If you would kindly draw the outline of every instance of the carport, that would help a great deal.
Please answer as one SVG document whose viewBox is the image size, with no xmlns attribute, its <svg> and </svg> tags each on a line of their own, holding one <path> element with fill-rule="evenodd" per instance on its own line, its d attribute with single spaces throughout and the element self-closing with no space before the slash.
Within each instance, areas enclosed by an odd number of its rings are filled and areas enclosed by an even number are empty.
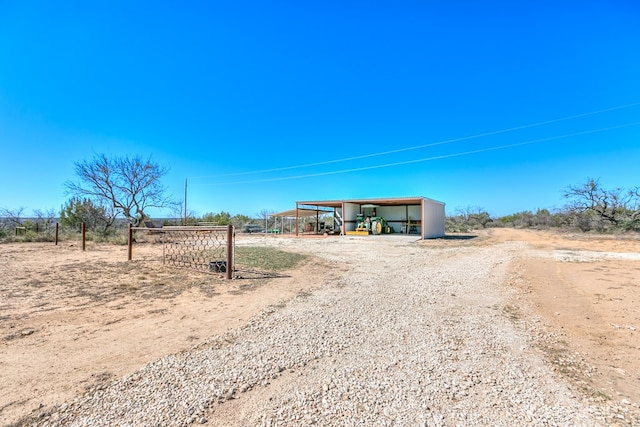
<svg viewBox="0 0 640 427">
<path fill-rule="evenodd" d="M 312 231 L 317 233 L 323 231 L 319 229 L 320 219 L 320 215 L 331 214 L 335 214 L 334 209 L 323 207 L 324 208 L 318 207 L 310 208 L 301 207 L 299 208 L 280 212 L 270 215 L 273 217 L 281 219 L 282 229 L 284 229 L 284 220 L 287 219 L 295 220 L 295 227 L 296 231 L 295 234 L 298 235 L 299 219 L 315 219 L 315 225 L 313 230 L 306 230 L 308 231 Z"/>
</svg>

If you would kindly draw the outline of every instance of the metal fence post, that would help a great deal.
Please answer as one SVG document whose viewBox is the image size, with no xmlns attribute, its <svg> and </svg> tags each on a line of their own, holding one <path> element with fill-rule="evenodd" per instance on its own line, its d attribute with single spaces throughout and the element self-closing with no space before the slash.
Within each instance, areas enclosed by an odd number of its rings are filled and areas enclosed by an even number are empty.
<svg viewBox="0 0 640 427">
<path fill-rule="evenodd" d="M 82 243 L 82 250 L 85 251 L 86 249 L 86 231 L 85 224 L 83 221 L 81 225 Z"/>
<path fill-rule="evenodd" d="M 59 224 L 60 223 L 56 222 L 55 229 L 55 245 L 58 245 L 59 227 Z"/>
</svg>

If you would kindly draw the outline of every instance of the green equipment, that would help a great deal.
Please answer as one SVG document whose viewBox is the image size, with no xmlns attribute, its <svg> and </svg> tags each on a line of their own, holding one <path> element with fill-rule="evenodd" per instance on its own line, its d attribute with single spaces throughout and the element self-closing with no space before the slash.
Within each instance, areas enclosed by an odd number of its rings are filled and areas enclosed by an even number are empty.
<svg viewBox="0 0 640 427">
<path fill-rule="evenodd" d="M 363 214 L 357 214 L 356 219 L 356 229 L 354 234 L 372 234 L 376 235 L 381 234 L 389 234 L 394 232 L 393 228 L 391 227 L 383 217 L 379 216 L 366 216 Z"/>
</svg>

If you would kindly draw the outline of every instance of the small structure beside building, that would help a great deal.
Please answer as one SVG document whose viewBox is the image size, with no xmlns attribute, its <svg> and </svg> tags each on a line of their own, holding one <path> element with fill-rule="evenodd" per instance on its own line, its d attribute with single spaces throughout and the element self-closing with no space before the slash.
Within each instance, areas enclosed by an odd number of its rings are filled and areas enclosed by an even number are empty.
<svg viewBox="0 0 640 427">
<path fill-rule="evenodd" d="M 291 216 L 295 216 L 295 229 L 298 236 L 298 226 L 300 218 L 316 216 L 315 232 L 320 232 L 320 216 L 333 212 L 334 220 L 333 226 L 335 231 L 341 234 L 376 234 L 399 233 L 420 235 L 424 239 L 441 237 L 445 236 L 445 203 L 424 197 L 403 197 L 401 198 L 387 198 L 317 201 L 297 201 L 295 210 L 285 212 Z"/>
</svg>

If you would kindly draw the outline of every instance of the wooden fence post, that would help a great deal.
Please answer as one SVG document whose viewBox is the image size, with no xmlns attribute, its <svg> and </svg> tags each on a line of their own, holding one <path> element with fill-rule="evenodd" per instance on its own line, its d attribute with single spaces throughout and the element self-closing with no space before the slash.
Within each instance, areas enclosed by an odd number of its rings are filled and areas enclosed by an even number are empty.
<svg viewBox="0 0 640 427">
<path fill-rule="evenodd" d="M 128 225 L 128 261 L 131 261 L 132 259 L 132 238 L 133 236 L 132 225 L 130 222 Z"/>
<path fill-rule="evenodd" d="M 233 279 L 233 238 L 234 240 L 233 231 L 233 227 L 230 223 L 227 227 L 227 240 L 226 263 L 226 279 Z"/>
</svg>

